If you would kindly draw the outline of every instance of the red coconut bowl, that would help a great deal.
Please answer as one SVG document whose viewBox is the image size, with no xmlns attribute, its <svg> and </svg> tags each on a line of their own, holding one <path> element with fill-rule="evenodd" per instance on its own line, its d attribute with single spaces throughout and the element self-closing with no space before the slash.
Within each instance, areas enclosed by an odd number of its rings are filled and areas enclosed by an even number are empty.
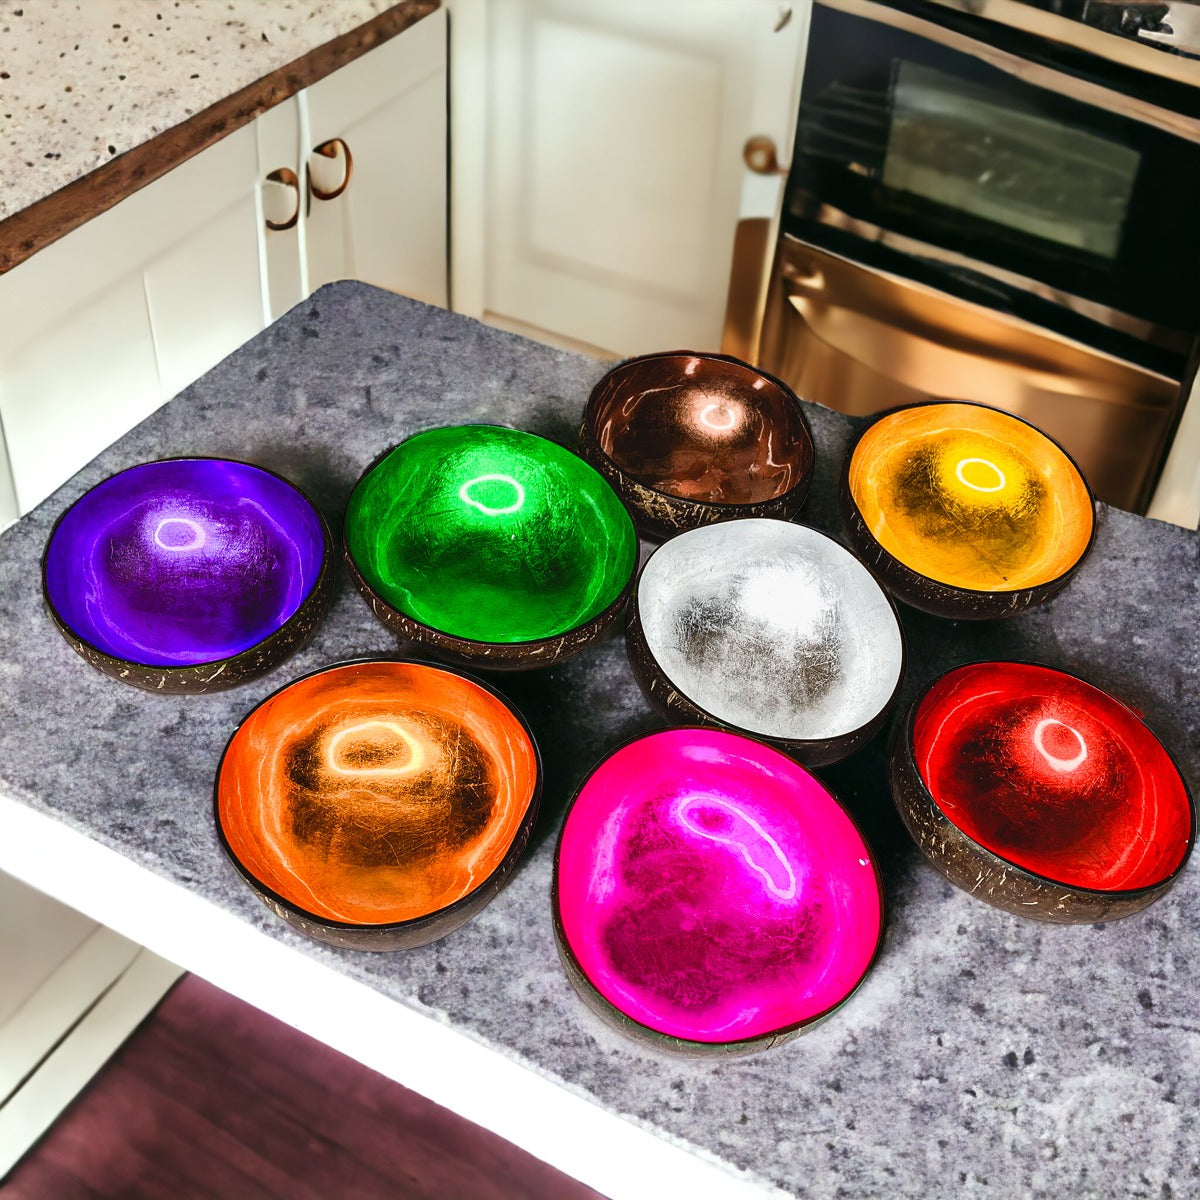
<svg viewBox="0 0 1200 1200">
<path fill-rule="evenodd" d="M 1046 666 L 1017 662 L 980 662 L 956 668 L 937 679 L 909 711 L 892 747 L 891 772 L 893 795 L 902 818 L 923 854 L 952 882 L 993 905 L 1022 916 L 1063 923 L 1104 921 L 1136 912 L 1162 895 L 1181 873 L 1195 841 L 1196 811 L 1190 792 L 1171 756 L 1137 715 L 1113 696 L 1073 675 Z"/>
</svg>

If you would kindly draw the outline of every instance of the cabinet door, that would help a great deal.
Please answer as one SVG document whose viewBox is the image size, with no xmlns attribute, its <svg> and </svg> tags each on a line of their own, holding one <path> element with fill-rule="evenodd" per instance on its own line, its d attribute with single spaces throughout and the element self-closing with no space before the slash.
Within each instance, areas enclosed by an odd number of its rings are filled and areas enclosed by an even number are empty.
<svg viewBox="0 0 1200 1200">
<path fill-rule="evenodd" d="M 299 97 L 302 129 L 307 128 L 309 152 L 325 145 L 329 156 L 309 153 L 305 169 L 319 192 L 335 192 L 346 176 L 347 152 L 353 165 L 348 184 L 335 198 L 322 200 L 313 192 L 307 204 L 303 235 L 310 291 L 335 279 L 354 278 L 434 304 L 447 304 L 446 201 L 446 13 L 443 8 L 417 22 L 414 26 L 303 92 Z"/>
<path fill-rule="evenodd" d="M 485 5 L 468 0 L 455 9 L 455 106 L 459 103 L 458 79 L 464 78 L 483 133 L 473 128 L 470 107 L 453 115 L 455 304 L 465 311 L 511 319 L 621 354 L 684 346 L 716 350 L 720 346 L 735 228 L 743 207 L 743 145 L 749 136 L 773 131 L 755 127 L 761 112 L 770 110 L 786 125 L 795 55 L 781 86 L 771 72 L 772 98 L 762 101 L 761 49 L 792 6 L 736 0 L 610 0 L 605 4 L 552 0 L 503 0 Z M 482 286 L 472 278 L 477 265 L 458 251 L 483 241 Z"/>
<path fill-rule="evenodd" d="M 143 276 L 160 377 L 161 399 L 170 399 L 263 328 L 265 315 L 259 255 L 260 241 L 256 201 L 258 162 L 254 129 L 246 125 L 145 189 L 148 219 L 167 229 L 168 236 L 143 259 Z"/>
<path fill-rule="evenodd" d="M 32 256 L 0 279 L 0 408 L 19 510 L 22 514 L 40 502 L 122 433 L 152 412 L 163 399 L 140 262 L 127 256 L 138 240 L 121 215 L 110 222 L 99 217 Z"/>
<path fill-rule="evenodd" d="M 23 262 L 0 279 L 0 411 L 20 512 L 28 511 L 116 439 L 263 327 L 264 312 L 258 244 L 257 161 L 253 128 L 248 125 Z"/>
<path fill-rule="evenodd" d="M 1 1180 L 153 1007 L 180 972 L 126 939 L 0 871 L 0 1045 L 0 1176 Z"/>
<path fill-rule="evenodd" d="M 1200 527 L 1200 373 L 1192 379 L 1189 395 L 1152 500 L 1146 515 L 1193 529 Z"/>
<path fill-rule="evenodd" d="M 294 97 L 260 114 L 254 123 L 257 144 L 260 197 L 260 230 L 269 321 L 273 321 L 307 297 L 307 272 L 300 241 L 304 234 L 304 195 L 300 180 L 300 165 L 302 150 L 299 105 Z"/>
</svg>

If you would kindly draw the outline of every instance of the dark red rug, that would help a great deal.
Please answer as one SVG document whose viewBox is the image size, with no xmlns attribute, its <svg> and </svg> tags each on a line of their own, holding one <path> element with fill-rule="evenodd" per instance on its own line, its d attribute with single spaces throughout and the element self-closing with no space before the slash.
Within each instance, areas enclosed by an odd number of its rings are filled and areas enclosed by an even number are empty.
<svg viewBox="0 0 1200 1200">
<path fill-rule="evenodd" d="M 494 1135 L 198 979 L 186 975 L 0 1187 L 5 1200 L 349 1200 L 595 1200 L 599 1195 Z"/>
</svg>

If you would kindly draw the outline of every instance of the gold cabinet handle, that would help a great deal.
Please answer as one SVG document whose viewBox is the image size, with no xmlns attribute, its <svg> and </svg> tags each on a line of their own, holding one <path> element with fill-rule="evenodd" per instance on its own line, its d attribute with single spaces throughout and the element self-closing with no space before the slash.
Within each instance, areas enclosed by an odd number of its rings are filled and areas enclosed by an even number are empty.
<svg viewBox="0 0 1200 1200">
<path fill-rule="evenodd" d="M 300 183 L 296 173 L 289 168 L 283 167 L 271 171 L 266 177 L 266 182 L 285 186 L 294 192 L 294 208 L 291 214 L 285 221 L 275 221 L 269 218 L 265 218 L 266 227 L 270 230 L 277 231 L 283 231 L 294 227 L 299 219 L 301 203 Z"/>
<path fill-rule="evenodd" d="M 748 138 L 743 147 L 743 158 L 746 165 L 753 172 L 764 175 L 786 175 L 789 167 L 779 164 L 776 146 L 772 138 L 760 134 Z"/>
<path fill-rule="evenodd" d="M 319 200 L 326 201 L 334 199 L 341 195 L 349 185 L 353 169 L 353 158 L 348 144 L 339 136 L 328 140 L 315 147 L 312 153 L 333 160 L 341 156 L 344 160 L 344 173 L 341 181 L 335 188 L 328 190 L 320 188 L 314 180 L 311 168 L 308 173 L 308 184 L 312 196 Z"/>
</svg>

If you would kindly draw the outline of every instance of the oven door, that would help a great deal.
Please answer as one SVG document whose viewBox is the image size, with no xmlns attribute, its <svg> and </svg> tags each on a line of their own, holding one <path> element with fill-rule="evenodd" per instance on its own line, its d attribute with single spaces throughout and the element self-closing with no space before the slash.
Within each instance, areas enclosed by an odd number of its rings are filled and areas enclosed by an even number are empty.
<svg viewBox="0 0 1200 1200">
<path fill-rule="evenodd" d="M 867 415 L 897 405 L 935 399 L 979 401 L 1023 417 L 1055 438 L 1077 461 L 1100 499 L 1131 511 L 1144 512 L 1177 416 L 1179 381 L 1029 323 L 895 275 L 867 267 L 785 235 L 781 242 L 768 292 L 758 361 L 806 399 L 852 414 Z"/>
<path fill-rule="evenodd" d="M 961 14 L 951 19 L 929 4 L 882 5 L 865 0 L 819 0 L 813 5 L 795 143 L 782 228 L 801 240 L 1010 314 L 1179 379 L 1200 326 L 1200 223 L 1195 216 L 1200 180 L 1200 89 L 1137 74 Z"/>
</svg>

